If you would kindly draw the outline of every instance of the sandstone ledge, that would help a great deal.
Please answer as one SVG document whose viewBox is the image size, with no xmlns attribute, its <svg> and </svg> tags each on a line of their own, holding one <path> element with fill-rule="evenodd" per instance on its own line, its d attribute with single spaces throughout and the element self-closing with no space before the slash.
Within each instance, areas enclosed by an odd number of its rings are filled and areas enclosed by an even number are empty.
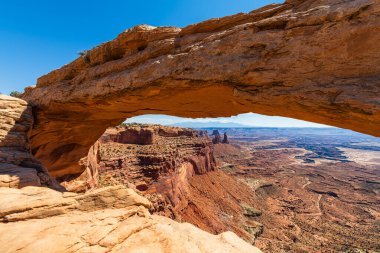
<svg viewBox="0 0 380 253">
<path fill-rule="evenodd" d="M 188 223 L 181 224 L 166 218 L 149 214 L 146 208 L 150 205 L 149 201 L 138 195 L 133 190 L 118 186 L 99 189 L 82 195 L 71 193 L 63 193 L 41 187 L 26 187 L 20 190 L 18 189 L 0 188 L 0 217 L 2 221 L 0 225 L 0 244 L 3 252 L 54 252 L 59 253 L 66 252 L 150 252 L 154 253 L 161 252 L 232 252 L 262 252 L 256 248 L 248 244 L 231 232 L 226 232 L 219 235 L 212 235 L 199 229 Z"/>
</svg>

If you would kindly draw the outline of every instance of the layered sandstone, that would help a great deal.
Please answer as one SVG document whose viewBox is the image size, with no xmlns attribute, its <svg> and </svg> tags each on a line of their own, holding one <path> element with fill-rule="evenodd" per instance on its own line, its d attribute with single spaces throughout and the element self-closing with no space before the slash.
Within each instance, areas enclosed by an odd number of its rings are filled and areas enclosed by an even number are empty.
<svg viewBox="0 0 380 253">
<path fill-rule="evenodd" d="M 231 232 L 224 233 L 217 235 L 212 235 L 189 224 L 181 224 L 164 217 L 152 215 L 148 211 L 152 206 L 151 202 L 138 194 L 133 190 L 120 185 L 90 190 L 84 194 L 78 194 L 66 191 L 47 175 L 45 170 L 30 153 L 28 135 L 33 123 L 31 107 L 24 101 L 6 96 L 0 96 L 1 141 L 0 152 L 1 156 L 0 167 L 0 243 L 2 252 L 127 252 L 216 252 L 261 252 L 258 249 L 248 244 Z M 97 166 L 97 147 L 93 147 L 88 156 L 81 160 L 83 166 L 90 170 L 93 166 Z M 61 190 L 51 189 L 45 186 Z"/>
<path fill-rule="evenodd" d="M 98 178 L 94 178 L 99 187 L 118 185 L 126 185 L 136 190 L 152 202 L 151 212 L 169 217 L 177 221 L 191 223 L 204 230 L 214 234 L 218 234 L 227 231 L 232 231 L 252 244 L 262 232 L 262 225 L 252 220 L 244 211 L 254 209 L 253 191 L 243 183 L 219 170 L 213 153 L 214 147 L 206 132 L 183 128 L 155 125 L 128 124 L 121 126 L 107 129 L 98 142 L 99 146 L 98 152 L 99 162 Z M 81 180 L 76 179 L 63 183 L 67 189 L 84 189 L 76 187 Z M 82 174 L 79 178 L 83 178 Z"/>
<path fill-rule="evenodd" d="M 189 206 L 189 181 L 195 175 L 201 175 L 216 169 L 216 164 L 210 139 L 204 136 L 203 132 L 184 128 L 172 127 L 167 127 L 159 125 L 131 125 L 114 128 L 109 128 L 100 139 L 99 160 L 99 186 L 123 184 L 138 190 L 152 201 L 154 205 L 152 211 L 180 220 L 181 213 Z"/>
<path fill-rule="evenodd" d="M 40 78 L 35 88 L 27 88 L 24 98 L 36 107 L 36 121 L 31 136 L 32 150 L 54 176 L 81 173 L 85 169 L 77 163 L 108 127 L 119 124 L 128 117 L 149 113 L 160 113 L 190 117 L 206 117 L 227 116 L 247 112 L 284 116 L 342 127 L 378 136 L 380 132 L 380 92 L 379 87 L 380 59 L 380 4 L 378 0 L 353 0 L 348 1 L 328 0 L 290 0 L 282 4 L 270 5 L 246 14 L 242 13 L 223 18 L 210 20 L 183 28 L 167 27 L 138 26 L 125 31 L 112 41 L 99 45 L 74 61 Z"/>
<path fill-rule="evenodd" d="M 28 105 L 26 101 L 16 98 L 4 95 L 0 95 L 0 187 L 21 188 L 27 186 L 40 186 L 59 187 L 52 178 L 51 179 L 46 170 L 32 155 L 30 151 L 29 138 L 29 133 L 33 124 L 32 108 Z"/>
<path fill-rule="evenodd" d="M 115 142 L 125 144 L 151 145 L 156 144 L 160 144 L 165 137 L 194 137 L 203 136 L 207 133 L 186 128 L 174 127 L 158 125 L 149 125 L 129 124 L 125 124 L 115 128 L 108 128 L 99 140 L 103 143 L 110 142 Z"/>
<path fill-rule="evenodd" d="M 27 187 L 21 189 L 0 188 L 0 241 L 2 252 L 54 252 L 58 253 L 83 252 L 155 252 L 211 252 L 260 252 L 258 249 L 246 243 L 230 231 L 219 235 L 211 235 L 189 224 L 181 224 L 160 216 L 150 215 L 146 208 L 150 206 L 150 202 L 133 191 L 133 190 L 118 186 L 100 189 L 80 195 L 73 193 L 63 193 L 42 187 Z"/>
</svg>

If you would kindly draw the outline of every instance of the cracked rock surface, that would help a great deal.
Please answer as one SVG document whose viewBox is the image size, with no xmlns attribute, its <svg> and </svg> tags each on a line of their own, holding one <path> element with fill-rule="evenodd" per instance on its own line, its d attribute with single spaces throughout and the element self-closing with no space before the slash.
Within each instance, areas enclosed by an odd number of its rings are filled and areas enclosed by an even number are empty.
<svg viewBox="0 0 380 253">
<path fill-rule="evenodd" d="M 149 214 L 147 207 L 151 206 L 149 201 L 132 190 L 121 186 L 106 187 L 83 194 L 59 192 L 47 188 L 30 186 L 20 189 L 0 188 L 0 243 L 2 252 L 57 252 L 89 252 L 93 253 L 102 252 L 192 252 L 244 252 L 262 252 L 256 248 L 250 245 L 231 232 L 227 232 L 217 235 L 212 235 L 199 229 L 188 223 L 178 223 L 167 218 Z"/>
</svg>

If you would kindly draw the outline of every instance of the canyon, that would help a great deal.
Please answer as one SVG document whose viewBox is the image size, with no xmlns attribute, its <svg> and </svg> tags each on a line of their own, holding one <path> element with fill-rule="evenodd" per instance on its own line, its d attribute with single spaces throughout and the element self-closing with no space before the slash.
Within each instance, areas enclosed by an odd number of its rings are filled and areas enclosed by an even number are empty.
<svg viewBox="0 0 380 253">
<path fill-rule="evenodd" d="M 253 193 L 248 186 L 236 180 L 220 170 L 214 155 L 214 145 L 206 132 L 174 127 L 155 125 L 139 125 L 134 124 L 108 129 L 99 140 L 100 144 L 99 148 L 98 187 L 124 185 L 136 190 L 151 201 L 152 205 L 150 212 L 162 215 L 181 222 L 189 222 L 206 231 L 216 234 L 228 231 L 233 231 L 248 242 L 253 243 L 262 230 L 262 225 L 251 220 L 243 212 L 244 207 L 250 208 L 253 202 L 252 197 Z M 68 182 L 66 189 L 70 189 L 71 182 Z"/>
<path fill-rule="evenodd" d="M 216 252 L 262 252 L 246 242 L 231 231 L 222 231 L 216 235 L 208 233 L 188 223 L 178 223 L 168 218 L 150 213 L 154 206 L 148 199 L 138 194 L 139 190 L 131 188 L 121 184 L 97 188 L 97 161 L 99 146 L 95 144 L 88 156 L 80 160 L 85 168 L 85 173 L 74 179 L 70 178 L 70 183 L 60 182 L 63 178 L 52 178 L 44 167 L 31 154 L 29 144 L 29 136 L 33 120 L 31 107 L 23 100 L 0 94 L 0 116 L 2 120 L 0 140 L 0 156 L 2 160 L 0 170 L 0 246 L 1 252 L 92 252 L 159 252 Z M 211 166 L 212 161 L 204 165 Z"/>
<path fill-rule="evenodd" d="M 265 252 L 376 252 L 380 247 L 378 240 L 380 213 L 379 207 L 380 199 L 380 139 L 339 129 L 278 128 L 246 128 L 206 129 L 194 130 L 175 127 L 154 125 L 127 124 L 114 128 L 109 128 L 99 140 L 98 177 L 98 187 L 124 185 L 136 191 L 151 201 L 152 205 L 149 209 L 152 213 L 168 217 L 179 222 L 188 222 L 213 234 L 232 231 L 249 243 L 253 243 Z M 223 143 L 220 139 L 221 131 L 228 141 Z M 65 186 L 69 190 L 71 181 Z"/>
<path fill-rule="evenodd" d="M 209 117 L 228 116 L 249 112 L 290 117 L 345 128 L 375 136 L 380 134 L 380 2 L 376 0 L 289 0 L 281 4 L 269 5 L 254 11 L 206 21 L 182 28 L 141 25 L 126 30 L 113 40 L 91 49 L 72 62 L 39 78 L 36 85 L 26 88 L 20 99 L 0 94 L 0 245 L 2 252 L 126 252 L 215 252 L 261 252 L 252 243 L 267 251 L 319 252 L 378 248 L 376 241 L 378 214 L 378 167 L 371 167 L 366 176 L 358 164 L 377 163 L 372 153 L 363 154 L 352 146 L 329 149 L 329 153 L 341 155 L 338 165 L 321 161 L 327 157 L 323 148 L 309 153 L 275 139 L 276 148 L 269 149 L 262 145 L 228 139 L 228 143 L 211 143 L 205 132 L 157 126 L 119 126 L 126 118 L 149 113 L 193 117 Z M 307 171 L 303 166 L 293 168 L 298 161 L 308 163 Z M 348 161 L 352 162 L 334 172 L 333 168 Z M 349 231 L 353 236 L 347 239 L 344 231 Z M 364 201 L 363 194 L 368 194 L 370 199 Z M 363 185 L 362 177 L 370 180 Z M 349 188 L 356 194 L 346 194 Z M 348 244 L 354 248 L 344 248 Z"/>
<path fill-rule="evenodd" d="M 380 140 L 373 137 L 339 129 L 265 128 L 241 129 L 222 129 L 229 133 L 231 145 L 216 145 L 214 151 L 217 160 L 222 162 L 221 169 L 229 175 L 246 184 L 254 190 L 253 204 L 262 213 L 254 219 L 264 226 L 263 232 L 254 244 L 265 252 L 378 252 L 380 248 L 379 240 L 380 202 Z M 352 155 L 354 149 L 356 156 Z"/>
<path fill-rule="evenodd" d="M 380 4 L 378 0 L 356 0 L 352 1 L 324 0 L 289 0 L 282 4 L 269 5 L 246 14 L 240 14 L 206 21 L 183 28 L 141 25 L 124 31 L 115 39 L 95 47 L 74 61 L 39 78 L 35 87 L 26 88 L 22 98 L 34 107 L 35 121 L 30 136 L 31 152 L 42 163 L 54 177 L 84 172 L 84 168 L 77 163 L 88 154 L 89 149 L 108 127 L 115 126 L 132 116 L 160 113 L 186 117 L 208 117 L 229 116 L 247 112 L 289 117 L 346 128 L 373 135 L 379 136 L 380 114 L 379 88 L 380 58 L 379 42 L 380 36 Z"/>
</svg>

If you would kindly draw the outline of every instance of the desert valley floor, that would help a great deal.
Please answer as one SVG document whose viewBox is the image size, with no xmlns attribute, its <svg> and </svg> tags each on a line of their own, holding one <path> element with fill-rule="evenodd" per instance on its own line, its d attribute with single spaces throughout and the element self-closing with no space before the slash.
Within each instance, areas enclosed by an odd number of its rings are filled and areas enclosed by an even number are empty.
<svg viewBox="0 0 380 253">
<path fill-rule="evenodd" d="M 262 211 L 262 215 L 255 219 L 264 225 L 263 233 L 256 242 L 256 246 L 267 252 L 276 252 L 280 249 L 301 252 L 378 252 L 380 248 L 380 148 L 378 139 L 338 129 L 225 129 L 233 139 L 228 147 L 220 143 L 215 147 L 217 157 L 223 161 L 222 170 L 255 188 L 261 187 L 255 193 L 254 201 L 258 209 Z"/>
<path fill-rule="evenodd" d="M 133 125 L 125 127 L 111 128 L 101 138 L 100 155 L 99 184 L 103 186 L 123 184 L 133 188 L 149 199 L 153 204 L 151 212 L 166 216 L 181 222 L 189 222 L 204 230 L 216 234 L 230 230 L 266 252 L 378 252 L 380 248 L 380 139 L 344 130 L 333 128 L 234 128 L 220 129 L 206 128 L 196 130 L 167 127 L 156 125 Z M 222 141 L 224 132 L 229 137 Z"/>
</svg>

